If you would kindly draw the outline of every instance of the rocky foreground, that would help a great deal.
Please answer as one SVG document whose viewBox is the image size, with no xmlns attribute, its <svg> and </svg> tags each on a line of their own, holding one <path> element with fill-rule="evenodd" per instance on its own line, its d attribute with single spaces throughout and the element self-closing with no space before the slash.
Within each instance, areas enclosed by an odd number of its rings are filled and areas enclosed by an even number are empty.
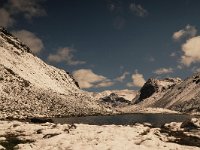
<svg viewBox="0 0 200 150">
<path fill-rule="evenodd" d="M 0 148 L 1 150 L 5 149 L 36 150 L 40 149 L 45 150 L 68 150 L 78 150 L 82 149 L 93 150 L 101 150 L 105 149 L 124 150 L 136 149 L 141 150 L 150 150 L 148 149 L 157 150 L 200 150 L 200 120 L 195 118 L 183 123 L 178 123 L 174 122 L 169 124 L 165 124 L 162 128 L 153 128 L 149 123 L 143 124 L 136 124 L 131 126 L 111 125 L 107 125 L 99 126 L 95 125 L 77 124 L 69 125 L 71 124 L 63 124 L 63 125 L 51 123 L 37 124 L 32 124 L 27 122 L 11 121 L 0 121 Z"/>
</svg>

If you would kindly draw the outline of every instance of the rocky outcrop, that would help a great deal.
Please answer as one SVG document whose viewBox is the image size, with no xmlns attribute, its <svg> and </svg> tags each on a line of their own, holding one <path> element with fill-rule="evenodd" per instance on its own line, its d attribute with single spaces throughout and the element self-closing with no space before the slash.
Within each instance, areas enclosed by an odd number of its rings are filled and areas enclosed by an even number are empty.
<svg viewBox="0 0 200 150">
<path fill-rule="evenodd" d="M 200 119 L 198 118 L 192 118 L 184 122 L 174 122 L 168 123 L 162 126 L 160 131 L 167 136 L 167 140 L 168 142 L 172 142 L 180 144 L 188 145 L 193 146 L 200 147 Z"/>
<path fill-rule="evenodd" d="M 115 93 L 111 93 L 110 95 L 99 99 L 100 103 L 102 103 L 102 104 L 114 107 L 119 107 L 126 106 L 132 103 L 130 101 L 125 99 L 126 98 L 120 97 L 116 94 Z"/>
<path fill-rule="evenodd" d="M 32 54 L 30 49 L 16 38 L 11 35 L 4 29 L 0 27 L 0 118 L 13 117 L 17 118 L 26 117 L 35 117 L 40 116 L 44 117 L 63 116 L 88 115 L 96 114 L 105 113 L 105 109 L 101 106 L 89 95 L 85 92 L 79 89 L 78 84 L 72 76 L 68 73 L 63 70 L 54 67 L 47 64 L 37 57 Z"/>
<path fill-rule="evenodd" d="M 178 111 L 192 113 L 200 112 L 200 73 L 197 73 L 192 76 L 186 79 L 181 83 L 177 85 L 171 90 L 169 91 L 154 104 L 151 106 L 156 107 L 162 107 Z"/>
<path fill-rule="evenodd" d="M 191 118 L 191 119 L 186 121 L 181 124 L 180 128 L 191 129 L 198 129 L 199 128 L 200 130 L 200 119 L 196 118 Z"/>
<path fill-rule="evenodd" d="M 140 90 L 139 94 L 134 101 L 138 106 L 139 107 L 144 107 L 142 108 L 150 107 L 163 108 L 177 111 L 181 112 L 194 113 L 199 113 L 200 111 L 200 73 L 197 73 L 190 77 L 189 77 L 183 81 L 182 81 L 178 78 L 167 78 L 162 80 L 154 79 L 149 79 Z"/>
<path fill-rule="evenodd" d="M 159 86 L 157 83 L 158 80 L 151 78 L 144 84 L 145 85 L 141 88 L 140 93 L 139 99 L 134 103 L 138 103 L 144 99 L 145 99 L 151 96 L 156 92 L 158 92 Z"/>
</svg>

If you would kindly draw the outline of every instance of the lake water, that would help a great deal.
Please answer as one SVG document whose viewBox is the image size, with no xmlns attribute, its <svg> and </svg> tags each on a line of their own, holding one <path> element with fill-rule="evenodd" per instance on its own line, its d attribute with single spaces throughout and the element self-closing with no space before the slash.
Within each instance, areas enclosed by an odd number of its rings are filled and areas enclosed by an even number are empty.
<svg viewBox="0 0 200 150">
<path fill-rule="evenodd" d="M 81 124 L 100 125 L 112 125 L 110 124 L 119 125 L 132 125 L 136 123 L 143 123 L 147 122 L 152 124 L 155 127 L 159 127 L 166 123 L 173 122 L 182 122 L 187 120 L 190 118 L 194 117 L 194 116 L 182 114 L 145 114 L 140 113 L 136 114 L 127 114 L 119 115 L 101 116 L 94 116 L 78 117 L 60 118 L 55 118 L 54 117 L 53 122 L 62 124 L 66 123 L 71 124 L 75 123 L 77 124 Z"/>
</svg>

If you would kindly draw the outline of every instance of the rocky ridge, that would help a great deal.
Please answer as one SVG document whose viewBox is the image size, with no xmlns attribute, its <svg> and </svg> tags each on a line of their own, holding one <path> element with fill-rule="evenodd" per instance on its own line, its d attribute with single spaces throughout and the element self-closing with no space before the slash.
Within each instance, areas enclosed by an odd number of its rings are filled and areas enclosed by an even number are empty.
<svg viewBox="0 0 200 150">
<path fill-rule="evenodd" d="M 164 108 L 173 110 L 181 112 L 185 112 L 192 113 L 200 112 L 200 73 L 197 73 L 192 76 L 182 81 L 181 79 L 177 78 L 167 78 L 162 80 L 154 79 L 149 79 L 144 85 L 141 89 L 138 96 L 134 99 L 135 104 L 137 104 L 137 106 L 142 108 L 142 107 L 146 108 L 149 107 Z"/>
<path fill-rule="evenodd" d="M 152 105 L 154 107 L 163 107 L 169 109 L 178 111 L 183 112 L 193 113 L 200 112 L 200 73 L 195 73 L 195 74 L 190 77 L 189 77 L 179 84 L 175 86 L 174 87 L 174 88 L 169 91 L 161 98 Z"/>
<path fill-rule="evenodd" d="M 179 78 L 173 78 L 157 79 L 151 78 L 147 80 L 147 81 L 144 85 L 140 90 L 139 93 L 135 99 L 133 100 L 134 104 L 144 104 L 142 105 L 147 106 L 153 103 L 154 103 L 166 93 L 171 90 L 174 86 L 181 83 L 183 81 Z"/>
</svg>

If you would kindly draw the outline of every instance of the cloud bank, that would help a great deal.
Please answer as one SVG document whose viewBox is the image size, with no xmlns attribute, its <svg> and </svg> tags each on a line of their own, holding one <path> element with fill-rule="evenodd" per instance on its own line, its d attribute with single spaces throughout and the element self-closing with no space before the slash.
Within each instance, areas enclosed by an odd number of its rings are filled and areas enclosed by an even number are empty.
<svg viewBox="0 0 200 150">
<path fill-rule="evenodd" d="M 183 38 L 189 38 L 194 37 L 197 33 L 197 28 L 196 30 L 195 26 L 188 25 L 183 29 L 180 30 L 176 32 L 175 31 L 172 37 L 173 39 L 177 41 Z"/>
<path fill-rule="evenodd" d="M 4 8 L 0 8 L 0 17 L 1 21 L 0 22 L 0 26 L 7 27 L 12 26 L 14 24 L 14 20 L 11 16 L 9 12 L 5 9 Z"/>
<path fill-rule="evenodd" d="M 127 84 L 128 87 L 142 87 L 146 81 L 145 80 L 143 76 L 143 74 L 141 74 L 136 71 L 133 75 L 132 73 L 132 82 L 128 83 Z"/>
<path fill-rule="evenodd" d="M 78 81 L 80 88 L 86 89 L 90 88 L 94 88 L 105 87 L 112 86 L 114 83 L 104 76 L 96 74 L 90 69 L 80 69 L 73 72 L 73 77 Z"/>
<path fill-rule="evenodd" d="M 173 69 L 171 68 L 160 68 L 154 71 L 154 73 L 158 75 L 166 74 L 171 73 L 173 73 Z"/>
<path fill-rule="evenodd" d="M 185 65 L 185 66 L 189 66 L 193 63 L 195 63 L 200 62 L 200 36 L 195 36 L 197 37 L 194 37 L 186 41 L 187 42 L 182 45 L 182 50 L 184 54 L 182 55 L 181 59 L 181 63 Z"/>
<path fill-rule="evenodd" d="M 45 1 L 46 0 L 13 0 L 9 0 L 4 3 L 4 4 L 0 9 L 0 16 L 1 20 L 0 22 L 0 26 L 7 27 L 13 26 L 15 22 L 18 22 L 15 19 L 17 15 L 23 15 L 24 17 L 25 18 L 29 20 L 33 18 L 34 17 L 39 17 L 47 15 L 46 11 L 45 10 L 42 6 L 41 3 Z"/>
<path fill-rule="evenodd" d="M 179 65 L 179 68 L 182 69 L 183 67 L 184 66 L 189 67 L 193 64 L 195 63 L 199 63 L 200 61 L 200 36 L 197 36 L 197 28 L 196 30 L 195 26 L 187 25 L 185 28 L 178 31 L 174 33 L 172 37 L 173 37 L 174 40 L 179 40 L 183 38 L 185 38 L 187 39 L 186 42 L 181 45 L 182 55 L 179 62 L 182 65 Z"/>
<path fill-rule="evenodd" d="M 7 0 L 9 1 L 5 1 L 4 5 L 0 8 L 0 26 L 7 27 L 11 27 L 17 22 L 16 17 L 19 15 L 21 15 L 25 17 L 26 19 L 31 20 L 33 16 L 34 17 L 39 17 L 44 16 L 47 14 L 45 10 L 40 4 L 46 0 Z M 44 47 L 42 40 L 33 33 L 29 31 L 25 30 L 21 30 L 17 31 L 13 31 L 12 33 L 23 42 L 28 46 L 29 46 L 32 52 L 36 54 L 38 54 Z"/>
<path fill-rule="evenodd" d="M 65 62 L 69 65 L 73 65 L 84 64 L 87 62 L 83 61 L 75 60 L 74 57 L 73 53 L 75 50 L 71 48 L 67 47 L 63 47 L 65 48 L 58 49 L 55 54 L 49 54 L 48 59 L 49 62 L 53 62 L 57 63 L 61 62 Z"/>
<path fill-rule="evenodd" d="M 46 11 L 45 10 L 41 5 L 42 2 L 44 2 L 44 0 L 9 0 L 7 4 L 7 7 L 10 13 L 14 15 L 17 14 L 21 14 L 19 13 L 23 14 L 26 19 L 31 19 L 33 17 L 38 17 L 47 15 Z"/>
<path fill-rule="evenodd" d="M 115 79 L 116 81 L 123 82 L 127 75 L 131 74 L 130 73 L 126 71 L 127 72 L 125 72 L 120 76 Z"/>
</svg>

